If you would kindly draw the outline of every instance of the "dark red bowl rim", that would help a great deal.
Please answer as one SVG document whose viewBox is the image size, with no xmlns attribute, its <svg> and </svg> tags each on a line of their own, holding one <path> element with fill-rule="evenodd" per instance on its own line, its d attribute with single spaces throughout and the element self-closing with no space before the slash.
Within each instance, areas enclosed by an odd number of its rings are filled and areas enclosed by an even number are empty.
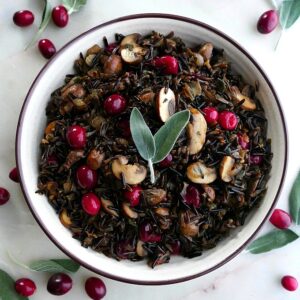
<svg viewBox="0 0 300 300">
<path fill-rule="evenodd" d="M 81 34 L 69 42 L 59 50 L 55 56 L 43 67 L 32 84 L 27 94 L 21 110 L 17 126 L 15 146 L 15 151 L 17 166 L 19 170 L 21 179 L 20 183 L 23 194 L 31 212 L 39 225 L 51 241 L 63 252 L 75 261 L 86 268 L 100 275 L 116 280 L 132 284 L 147 285 L 161 285 L 177 283 L 193 279 L 206 274 L 220 267 L 229 261 L 242 251 L 258 232 L 273 210 L 278 200 L 283 184 L 286 173 L 288 156 L 288 139 L 286 125 L 284 115 L 277 95 L 273 86 L 263 70 L 253 57 L 238 43 L 228 36 L 217 29 L 200 21 L 185 17 L 176 15 L 157 13 L 146 13 L 144 14 L 138 14 L 130 15 L 114 19 L 110 21 L 101 24 Z M 237 48 L 252 62 L 259 71 L 267 83 L 275 99 L 279 110 L 284 131 L 284 144 L 285 148 L 284 167 L 279 187 L 271 207 L 262 222 L 246 242 L 229 256 L 214 266 L 197 274 L 172 280 L 151 281 L 137 280 L 133 280 L 125 278 L 99 270 L 72 255 L 67 248 L 59 244 L 55 237 L 51 235 L 37 213 L 31 205 L 27 192 L 26 186 L 24 185 L 22 176 L 23 172 L 21 163 L 19 157 L 20 147 L 20 132 L 23 125 L 23 117 L 26 112 L 27 105 L 29 102 L 30 96 L 41 77 L 46 70 L 56 59 L 63 50 L 70 46 L 73 42 L 78 40 L 90 33 L 101 28 L 111 24 L 123 21 L 143 18 L 159 18 L 172 19 L 196 25 L 206 29 L 220 36 Z"/>
</svg>

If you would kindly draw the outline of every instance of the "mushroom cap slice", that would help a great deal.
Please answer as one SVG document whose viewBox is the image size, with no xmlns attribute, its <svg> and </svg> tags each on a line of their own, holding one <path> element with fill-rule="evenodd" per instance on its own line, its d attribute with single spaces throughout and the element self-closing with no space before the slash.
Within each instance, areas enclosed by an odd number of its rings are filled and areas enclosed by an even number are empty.
<svg viewBox="0 0 300 300">
<path fill-rule="evenodd" d="M 242 94 L 237 86 L 233 86 L 229 88 L 234 101 L 236 102 L 240 102 L 240 101 L 244 100 L 243 104 L 240 106 L 245 110 L 255 110 L 256 108 L 256 104 L 254 101 L 254 100 L 247 96 Z"/>
<path fill-rule="evenodd" d="M 141 35 L 138 33 L 135 33 L 128 35 L 123 38 L 120 44 L 120 47 L 123 48 L 129 46 L 127 45 L 131 45 L 136 44 L 138 37 L 139 39 Z"/>
<path fill-rule="evenodd" d="M 232 174 L 233 169 L 235 164 L 235 159 L 230 156 L 224 156 L 221 162 L 219 171 L 221 178 L 224 182 L 229 182 L 233 179 Z"/>
<path fill-rule="evenodd" d="M 206 166 L 205 165 L 202 161 L 197 161 L 197 162 L 190 164 L 187 169 L 187 176 L 193 183 L 206 184 L 212 183 L 212 182 L 216 180 L 217 176 L 217 173 L 215 168 L 210 168 Z"/>
<path fill-rule="evenodd" d="M 138 218 L 138 213 L 136 211 L 132 210 L 129 203 L 125 202 L 123 202 L 122 205 L 122 210 L 126 217 L 128 217 L 132 219 L 134 219 Z"/>
<path fill-rule="evenodd" d="M 65 209 L 64 209 L 60 212 L 59 217 L 59 218 L 61 222 L 64 226 L 68 228 L 69 227 L 72 225 L 72 222 Z"/>
<path fill-rule="evenodd" d="M 165 122 L 175 113 L 176 109 L 176 98 L 174 93 L 170 88 L 166 88 L 165 87 L 161 88 L 156 97 L 156 101 L 157 111 L 160 118 L 162 122 Z"/>
<path fill-rule="evenodd" d="M 113 160 L 112 165 L 112 171 L 116 178 L 121 179 L 123 178 L 127 184 L 129 184 L 133 185 L 141 183 L 146 177 L 147 173 L 147 169 L 143 166 L 139 164 L 135 163 L 136 164 L 126 164 L 128 163 L 128 159 L 126 157 L 122 156 L 115 159 Z"/>
<path fill-rule="evenodd" d="M 111 215 L 115 217 L 119 217 L 119 215 L 117 211 L 113 209 L 110 208 L 113 207 L 113 203 L 109 200 L 102 197 L 100 199 L 102 207 L 103 207 L 104 211 Z"/>
<path fill-rule="evenodd" d="M 202 148 L 205 142 L 207 129 L 207 123 L 204 117 L 200 112 L 200 111 L 194 108 L 190 108 L 191 116 L 191 121 L 188 123 L 187 128 L 188 142 L 188 146 L 189 154 L 192 155 L 197 154 Z"/>
<path fill-rule="evenodd" d="M 124 62 L 128 63 L 129 64 L 137 64 L 141 62 L 143 58 L 143 57 L 146 53 L 146 50 L 143 48 L 137 45 L 132 45 L 131 47 L 123 48 L 121 51 L 121 56 Z"/>
<path fill-rule="evenodd" d="M 198 226 L 196 219 L 195 221 L 191 221 L 194 216 L 194 214 L 187 211 L 188 212 L 181 212 L 179 218 L 180 230 L 181 234 L 187 237 L 194 237 L 198 235 L 199 231 L 199 224 Z"/>
</svg>

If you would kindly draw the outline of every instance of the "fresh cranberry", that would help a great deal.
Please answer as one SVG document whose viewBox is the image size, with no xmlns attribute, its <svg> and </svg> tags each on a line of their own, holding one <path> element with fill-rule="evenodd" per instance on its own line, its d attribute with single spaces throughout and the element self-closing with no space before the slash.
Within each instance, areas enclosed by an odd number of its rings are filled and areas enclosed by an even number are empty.
<svg viewBox="0 0 300 300">
<path fill-rule="evenodd" d="M 130 188 L 132 189 L 124 191 L 124 198 L 129 202 L 132 207 L 139 205 L 140 200 L 142 191 L 142 188 L 139 186 L 135 186 Z"/>
<path fill-rule="evenodd" d="M 195 186 L 191 185 L 188 185 L 184 187 L 181 193 L 182 199 L 183 197 L 183 202 L 189 205 L 193 205 L 194 207 L 199 208 L 201 203 L 201 195 L 199 191 Z"/>
<path fill-rule="evenodd" d="M 43 39 L 39 41 L 38 46 L 41 53 L 46 59 L 50 59 L 56 52 L 56 49 L 53 43 L 48 39 Z"/>
<path fill-rule="evenodd" d="M 146 242 L 159 242 L 161 239 L 161 235 L 154 232 L 152 225 L 148 222 L 144 221 L 140 226 L 139 237 L 141 241 Z"/>
<path fill-rule="evenodd" d="M 219 115 L 218 122 L 223 129 L 228 130 L 233 130 L 236 128 L 238 121 L 237 117 L 236 116 L 233 112 L 229 111 L 222 111 Z"/>
<path fill-rule="evenodd" d="M 263 156 L 261 155 L 250 155 L 250 163 L 254 165 L 259 165 L 261 164 L 263 160 Z"/>
<path fill-rule="evenodd" d="M 36 289 L 36 285 L 35 284 L 31 279 L 25 278 L 19 278 L 15 283 L 15 289 L 17 293 L 25 297 L 27 297 L 33 295 Z"/>
<path fill-rule="evenodd" d="M 87 279 L 85 283 L 85 290 L 89 297 L 94 300 L 99 300 L 105 297 L 106 293 L 106 287 L 104 283 L 101 279 L 95 277 L 91 277 Z"/>
<path fill-rule="evenodd" d="M 162 168 L 166 168 L 170 167 L 172 163 L 173 157 L 171 154 L 168 154 L 159 164 L 160 167 Z"/>
<path fill-rule="evenodd" d="M 88 193 L 82 196 L 82 206 L 85 212 L 90 215 L 93 216 L 97 215 L 98 211 L 99 212 L 101 205 L 101 203 L 98 197 L 93 193 Z"/>
<path fill-rule="evenodd" d="M 275 209 L 270 218 L 270 222 L 276 227 L 280 229 L 284 229 L 289 228 L 292 222 L 291 216 L 286 212 L 283 210 L 279 209 Z"/>
<path fill-rule="evenodd" d="M 10 198 L 10 194 L 5 188 L 1 188 L 0 186 L 0 205 L 4 205 L 9 199 Z"/>
<path fill-rule="evenodd" d="M 282 277 L 281 282 L 282 286 L 287 290 L 289 291 L 293 291 L 297 290 L 298 286 L 298 282 L 296 278 L 292 276 L 287 275 L 287 276 Z"/>
<path fill-rule="evenodd" d="M 122 135 L 124 138 L 128 138 L 131 137 L 131 133 L 129 120 L 127 119 L 121 119 L 117 124 L 117 126 L 120 130 Z"/>
<path fill-rule="evenodd" d="M 34 16 L 32 12 L 28 10 L 21 10 L 17 12 L 16 12 L 13 17 L 13 21 L 17 26 L 24 27 L 31 25 L 34 21 Z"/>
<path fill-rule="evenodd" d="M 173 241 L 170 243 L 171 249 L 173 255 L 179 255 L 181 250 L 181 244 L 179 240 L 174 240 L 176 241 Z"/>
<path fill-rule="evenodd" d="M 9 174 L 9 178 L 13 181 L 15 182 L 19 182 L 20 181 L 18 169 L 16 167 L 12 169 Z"/>
<path fill-rule="evenodd" d="M 55 273 L 57 274 L 53 274 L 49 279 L 47 284 L 47 288 L 48 292 L 54 295 L 56 295 L 58 296 L 66 294 L 72 287 L 72 280 L 69 275 L 62 273 Z"/>
<path fill-rule="evenodd" d="M 93 170 L 87 166 L 86 165 L 82 165 L 84 166 L 81 166 L 77 169 L 76 174 L 77 182 L 80 187 L 84 189 L 91 189 L 95 187 L 97 183 L 98 178 L 97 173 L 95 170 Z"/>
<path fill-rule="evenodd" d="M 219 114 L 216 108 L 212 107 L 206 107 L 201 111 L 203 111 L 205 119 L 208 124 L 213 125 L 217 123 Z"/>
<path fill-rule="evenodd" d="M 154 67 L 161 69 L 162 73 L 166 75 L 176 75 L 178 72 L 178 61 L 175 57 L 171 56 L 164 56 L 160 57 L 157 57 L 153 59 L 152 64 L 153 62 Z"/>
<path fill-rule="evenodd" d="M 111 43 L 107 45 L 105 49 L 105 50 L 109 52 L 113 52 L 116 47 L 118 47 L 118 44 L 116 43 Z"/>
<path fill-rule="evenodd" d="M 67 128 L 66 137 L 69 144 L 72 148 L 76 149 L 80 149 L 85 147 L 87 139 L 86 138 L 86 132 L 85 128 L 82 127 L 77 125 L 74 125 Z"/>
<path fill-rule="evenodd" d="M 64 27 L 67 25 L 69 18 L 68 12 L 66 8 L 62 5 L 61 5 L 54 7 L 52 11 L 52 19 L 55 24 L 59 27 Z"/>
<path fill-rule="evenodd" d="M 264 12 L 260 17 L 257 24 L 257 29 L 260 33 L 265 34 L 272 32 L 275 29 L 278 24 L 279 19 L 278 16 L 277 12 L 274 10 L 271 10 Z"/>
<path fill-rule="evenodd" d="M 237 134 L 238 140 L 238 142 L 242 149 L 245 150 L 249 149 L 250 148 L 250 144 L 248 135 L 244 133 L 244 134 L 239 133 Z"/>
<path fill-rule="evenodd" d="M 106 98 L 106 99 L 104 102 L 104 108 L 106 112 L 110 115 L 115 115 L 119 114 L 125 110 L 127 105 L 127 103 L 126 99 L 122 96 L 118 94 L 113 94 Z"/>
</svg>

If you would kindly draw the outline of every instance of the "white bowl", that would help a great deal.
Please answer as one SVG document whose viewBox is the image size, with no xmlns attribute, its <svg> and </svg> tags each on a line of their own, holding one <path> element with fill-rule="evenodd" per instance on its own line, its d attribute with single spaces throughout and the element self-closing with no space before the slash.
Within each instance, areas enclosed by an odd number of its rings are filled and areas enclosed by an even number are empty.
<svg viewBox="0 0 300 300">
<path fill-rule="evenodd" d="M 95 272 L 111 278 L 126 282 L 138 284 L 165 284 L 174 283 L 194 278 L 207 273 L 219 267 L 237 255 L 253 237 L 267 219 L 275 205 L 284 179 L 287 160 L 287 137 L 284 119 L 278 98 L 272 85 L 264 72 L 252 57 L 238 44 L 230 38 L 216 29 L 197 21 L 177 16 L 158 14 L 144 14 L 124 17 L 100 25 L 82 34 L 70 42 L 57 53 L 40 72 L 29 90 L 20 115 L 16 140 L 16 157 L 21 179 L 21 184 L 24 195 L 33 214 L 39 224 L 51 240 L 65 253 L 85 267 Z M 63 83 L 65 75 L 72 72 L 73 64 L 79 53 L 84 51 L 94 44 L 101 42 L 102 37 L 106 36 L 109 41 L 113 41 L 115 33 L 127 34 L 137 32 L 142 34 L 149 33 L 150 29 L 166 34 L 173 31 L 189 45 L 196 45 L 203 41 L 210 41 L 216 46 L 224 49 L 227 57 L 234 67 L 249 82 L 253 84 L 256 79 L 260 85 L 258 96 L 266 112 L 266 116 L 269 122 L 268 136 L 272 139 L 272 149 L 274 154 L 273 165 L 266 195 L 259 208 L 254 211 L 247 219 L 245 225 L 232 232 L 230 236 L 218 244 L 216 248 L 206 251 L 202 256 L 191 259 L 180 257 L 172 257 L 170 263 L 162 265 L 154 269 L 149 268 L 145 262 L 116 261 L 92 250 L 82 247 L 78 241 L 72 238 L 71 233 L 61 224 L 57 215 L 48 202 L 45 196 L 36 194 L 37 187 L 38 169 L 39 145 L 46 122 L 45 109 L 50 97 L 50 93 Z"/>
</svg>

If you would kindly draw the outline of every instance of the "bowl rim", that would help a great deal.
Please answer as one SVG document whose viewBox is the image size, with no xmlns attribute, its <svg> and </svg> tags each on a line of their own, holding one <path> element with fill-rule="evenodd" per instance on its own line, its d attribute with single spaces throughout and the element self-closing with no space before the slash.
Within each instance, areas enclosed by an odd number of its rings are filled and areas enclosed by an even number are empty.
<svg viewBox="0 0 300 300">
<path fill-rule="evenodd" d="M 30 210 L 36 221 L 47 236 L 62 252 L 81 265 L 91 271 L 114 280 L 132 284 L 145 285 L 162 285 L 179 283 L 199 277 L 209 273 L 224 265 L 232 259 L 243 250 L 250 241 L 254 238 L 268 218 L 275 207 L 282 189 L 286 174 L 288 158 L 288 141 L 287 128 L 283 111 L 278 97 L 274 87 L 260 65 L 257 62 L 240 44 L 226 34 L 212 26 L 200 21 L 190 18 L 178 15 L 159 13 L 142 13 L 123 16 L 100 24 L 82 33 L 65 44 L 43 67 L 39 72 L 31 85 L 23 103 L 19 116 L 16 132 L 15 145 L 15 152 L 16 164 L 20 174 L 20 184 L 23 195 Z M 244 244 L 237 249 L 230 255 L 212 267 L 196 274 L 171 280 L 148 281 L 142 280 L 133 280 L 100 270 L 73 256 L 73 254 L 54 237 L 50 233 L 45 225 L 39 215 L 31 205 L 31 201 L 28 195 L 26 187 L 22 180 L 22 165 L 20 160 L 21 138 L 20 132 L 23 125 L 23 117 L 26 113 L 27 107 L 30 101 L 31 95 L 39 81 L 47 69 L 66 48 L 72 45 L 75 41 L 79 40 L 94 31 L 115 23 L 136 19 L 143 19 L 145 18 L 160 18 L 169 19 L 189 23 L 201 27 L 218 35 L 230 43 L 245 55 L 257 69 L 265 80 L 271 91 L 278 107 L 284 133 L 284 164 L 279 186 L 272 204 L 269 210 L 259 226 L 255 230 Z"/>
</svg>

